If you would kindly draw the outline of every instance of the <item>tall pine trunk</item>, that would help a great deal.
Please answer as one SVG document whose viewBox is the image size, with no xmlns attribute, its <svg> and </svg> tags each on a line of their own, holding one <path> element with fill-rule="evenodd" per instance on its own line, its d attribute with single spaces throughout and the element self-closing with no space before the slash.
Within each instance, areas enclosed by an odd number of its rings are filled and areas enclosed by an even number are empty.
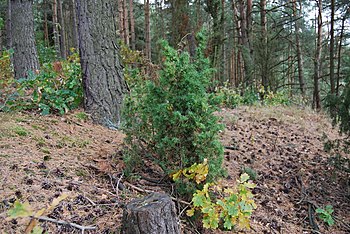
<svg viewBox="0 0 350 234">
<path fill-rule="evenodd" d="M 150 27 L 150 13 L 149 0 L 145 0 L 144 2 L 145 20 L 145 55 L 150 61 L 151 59 L 151 44 Z"/>
<path fill-rule="evenodd" d="M 261 67 L 262 87 L 263 85 L 265 91 L 268 90 L 269 86 L 268 67 L 268 60 L 267 62 L 268 57 L 267 38 L 267 28 L 266 9 L 266 0 L 260 0 L 260 16 L 261 36 L 261 53 L 262 55 L 260 59 L 261 59 Z"/>
<path fill-rule="evenodd" d="M 59 48 L 60 56 L 62 59 L 66 59 L 67 58 L 66 41 L 65 24 L 63 16 L 63 7 L 62 0 L 57 0 L 57 12 L 59 28 Z"/>
<path fill-rule="evenodd" d="M 14 52 L 13 59 L 14 71 L 16 79 L 25 78 L 29 76 L 29 72 L 36 72 L 39 68 L 39 63 L 36 49 L 34 31 L 34 18 L 32 8 L 32 1 L 28 0 L 11 0 L 11 33 Z"/>
<path fill-rule="evenodd" d="M 319 81 L 321 77 L 321 68 L 322 70 L 321 64 L 322 44 L 322 0 L 319 0 L 318 5 L 317 29 L 317 35 L 316 48 L 314 62 L 314 83 L 313 102 L 313 106 L 318 112 L 321 108 L 320 91 L 319 85 Z"/>
<path fill-rule="evenodd" d="M 84 107 L 86 112 L 91 114 L 92 119 L 96 122 L 110 128 L 114 129 L 118 128 L 121 118 L 120 114 L 122 106 L 123 95 L 127 92 L 127 87 L 123 77 L 122 67 L 119 60 L 119 49 L 116 44 L 117 34 L 114 4 L 112 0 L 89 1 L 83 0 L 76 0 L 78 20 L 79 41 L 79 45 L 82 71 L 83 75 L 84 103 Z"/>
<path fill-rule="evenodd" d="M 335 18 L 334 20 L 335 14 L 335 4 L 334 0 L 331 0 L 331 13 L 330 32 L 330 49 L 329 53 L 330 59 L 330 78 L 331 94 L 335 94 L 335 67 L 334 50 L 335 45 L 334 36 L 334 24 Z"/>
<path fill-rule="evenodd" d="M 135 50 L 136 48 L 136 43 L 135 39 L 136 41 L 135 34 L 135 22 L 134 13 L 133 0 L 129 0 L 129 10 L 130 14 L 129 12 L 130 18 L 130 30 L 131 38 L 130 42 L 132 50 Z"/>
<path fill-rule="evenodd" d="M 304 74 L 303 76 L 304 71 L 303 62 L 303 58 L 301 48 L 301 44 L 299 36 L 299 22 L 298 17 L 299 19 L 299 14 L 296 5 L 296 0 L 293 0 L 293 14 L 295 22 L 294 21 L 295 33 L 295 39 L 297 52 L 298 68 L 298 74 L 300 89 L 302 96 L 305 97 L 305 91 Z M 301 13 L 301 8 L 300 11 Z"/>
</svg>

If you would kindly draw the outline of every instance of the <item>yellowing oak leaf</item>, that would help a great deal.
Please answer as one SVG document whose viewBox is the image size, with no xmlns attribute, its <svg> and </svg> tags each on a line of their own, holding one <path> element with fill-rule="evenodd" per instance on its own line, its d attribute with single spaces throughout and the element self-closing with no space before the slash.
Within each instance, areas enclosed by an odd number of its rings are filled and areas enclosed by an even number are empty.
<svg viewBox="0 0 350 234">
<path fill-rule="evenodd" d="M 8 211 L 8 215 L 10 219 L 25 217 L 30 217 L 33 213 L 32 209 L 29 203 L 28 202 L 22 203 L 20 203 L 17 199 L 14 203 L 14 204 L 13 208 Z"/>
<path fill-rule="evenodd" d="M 186 211 L 187 216 L 192 217 L 194 214 L 195 210 L 193 208 Z"/>
<path fill-rule="evenodd" d="M 240 182 L 243 183 L 249 180 L 249 175 L 247 173 L 243 173 L 240 177 Z"/>
<path fill-rule="evenodd" d="M 173 181 L 177 181 L 180 177 L 183 171 L 181 170 L 180 170 L 172 174 L 171 175 L 171 176 L 173 180 Z"/>
</svg>

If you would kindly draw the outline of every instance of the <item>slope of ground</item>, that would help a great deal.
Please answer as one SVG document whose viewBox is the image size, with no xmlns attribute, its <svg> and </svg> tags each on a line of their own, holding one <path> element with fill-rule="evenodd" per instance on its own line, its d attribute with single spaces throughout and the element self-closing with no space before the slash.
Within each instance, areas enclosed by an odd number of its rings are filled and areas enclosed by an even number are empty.
<svg viewBox="0 0 350 234">
<path fill-rule="evenodd" d="M 231 176 L 238 178 L 238 171 L 253 169 L 257 174 L 256 182 L 257 186 L 255 190 L 258 207 L 252 218 L 252 233 L 312 233 L 311 229 L 319 228 L 318 233 L 350 233 L 350 207 L 349 174 L 345 174 L 340 171 L 335 171 L 329 161 L 331 154 L 324 151 L 324 138 L 335 139 L 339 138 L 337 131 L 333 129 L 328 119 L 324 116 L 302 109 L 286 107 L 272 107 L 268 108 L 254 107 L 243 107 L 236 110 L 226 110 L 220 113 L 224 120 L 226 129 L 222 138 L 225 146 L 231 146 L 233 150 L 227 150 L 225 164 Z M 334 207 L 337 226 L 330 228 L 320 221 L 313 212 L 314 207 L 323 207 L 330 204 Z M 310 227 L 310 218 L 314 224 Z"/>
<path fill-rule="evenodd" d="M 91 123 L 82 112 L 77 111 L 63 117 L 49 116 L 44 117 L 32 114 L 17 114 L 13 115 L 0 113 L 0 233 L 23 233 L 29 219 L 6 220 L 7 212 L 15 200 L 28 201 L 35 211 L 47 207 L 53 199 L 63 193 L 69 196 L 46 216 L 56 220 L 64 220 L 86 226 L 97 226 L 97 231 L 88 231 L 84 233 L 118 233 L 122 214 L 122 206 L 132 198 L 143 195 L 149 191 L 158 191 L 167 190 L 166 186 L 155 185 L 149 178 L 138 177 L 128 184 L 122 177 L 123 165 L 121 151 L 123 136 L 120 132 L 109 130 Z M 311 233 L 311 229 L 319 228 L 318 233 L 350 233 L 349 175 L 335 170 L 329 162 L 330 154 L 323 151 L 323 136 L 327 135 L 331 139 L 340 138 L 325 117 L 308 111 L 290 107 L 243 107 L 235 110 L 222 110 L 218 115 L 222 116 L 226 128 L 222 135 L 222 142 L 228 148 L 225 153 L 225 163 L 229 176 L 224 183 L 229 187 L 234 186 L 237 178 L 242 170 L 252 170 L 257 173 L 255 193 L 258 207 L 252 218 L 252 230 L 245 233 Z M 333 205 L 337 224 L 329 228 L 313 214 L 312 209 L 316 206 L 323 206 L 329 204 Z M 50 233 L 79 233 L 82 231 L 75 228 L 50 222 L 41 222 L 41 226 Z M 195 230 L 184 226 L 184 234 Z M 310 226 L 310 219 L 315 222 Z M 211 233 L 220 233 L 218 230 Z"/>
</svg>

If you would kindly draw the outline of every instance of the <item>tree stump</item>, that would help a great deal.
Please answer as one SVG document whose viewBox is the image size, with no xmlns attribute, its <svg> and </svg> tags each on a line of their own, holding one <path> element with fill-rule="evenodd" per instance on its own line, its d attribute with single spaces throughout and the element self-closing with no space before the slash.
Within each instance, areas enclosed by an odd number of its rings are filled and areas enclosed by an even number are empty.
<svg viewBox="0 0 350 234">
<path fill-rule="evenodd" d="M 153 193 L 141 199 L 136 199 L 128 203 L 123 213 L 123 224 L 122 233 L 125 234 L 180 234 L 179 220 L 176 214 L 175 205 L 169 196 L 165 194 L 159 193 Z"/>
</svg>

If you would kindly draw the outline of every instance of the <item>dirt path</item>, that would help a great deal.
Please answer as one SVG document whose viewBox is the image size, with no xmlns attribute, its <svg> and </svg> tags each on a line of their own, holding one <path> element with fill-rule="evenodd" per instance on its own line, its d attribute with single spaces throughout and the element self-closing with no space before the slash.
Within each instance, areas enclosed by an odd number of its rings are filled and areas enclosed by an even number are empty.
<svg viewBox="0 0 350 234">
<path fill-rule="evenodd" d="M 14 200 L 28 201 L 35 211 L 45 207 L 56 197 L 63 193 L 70 195 L 48 216 L 57 220 L 61 219 L 87 226 L 93 225 L 99 228 L 91 233 L 118 233 L 122 211 L 121 204 L 128 202 L 131 198 L 143 195 L 130 187 L 123 189 L 115 187 L 123 171 L 122 157 L 120 153 L 123 136 L 120 132 L 108 130 L 92 124 L 81 112 L 77 111 L 63 117 L 45 117 L 29 114 L 20 114 L 12 115 L 0 113 L 0 233 L 23 233 L 28 220 L 20 219 L 9 221 L 5 220 L 7 211 Z M 350 224 L 349 190 L 349 175 L 337 173 L 328 162 L 330 154 L 323 151 L 323 134 L 332 139 L 339 137 L 326 118 L 308 111 L 291 108 L 244 107 L 236 110 L 223 110 L 220 114 L 227 129 L 222 133 L 223 144 L 230 147 L 225 151 L 225 164 L 230 175 L 224 182 L 232 187 L 242 170 L 254 170 L 257 174 L 255 194 L 258 207 L 252 218 L 252 230 L 246 233 L 311 233 L 310 228 L 308 207 L 314 205 L 323 206 L 329 204 L 333 205 L 337 219 L 336 225 L 330 228 L 314 216 L 314 220 L 322 233 L 349 233 L 345 226 Z M 81 233 L 77 229 L 45 222 L 40 225 L 50 233 Z M 139 187 L 161 192 L 162 187 L 157 187 L 138 178 L 131 182 Z"/>
</svg>

